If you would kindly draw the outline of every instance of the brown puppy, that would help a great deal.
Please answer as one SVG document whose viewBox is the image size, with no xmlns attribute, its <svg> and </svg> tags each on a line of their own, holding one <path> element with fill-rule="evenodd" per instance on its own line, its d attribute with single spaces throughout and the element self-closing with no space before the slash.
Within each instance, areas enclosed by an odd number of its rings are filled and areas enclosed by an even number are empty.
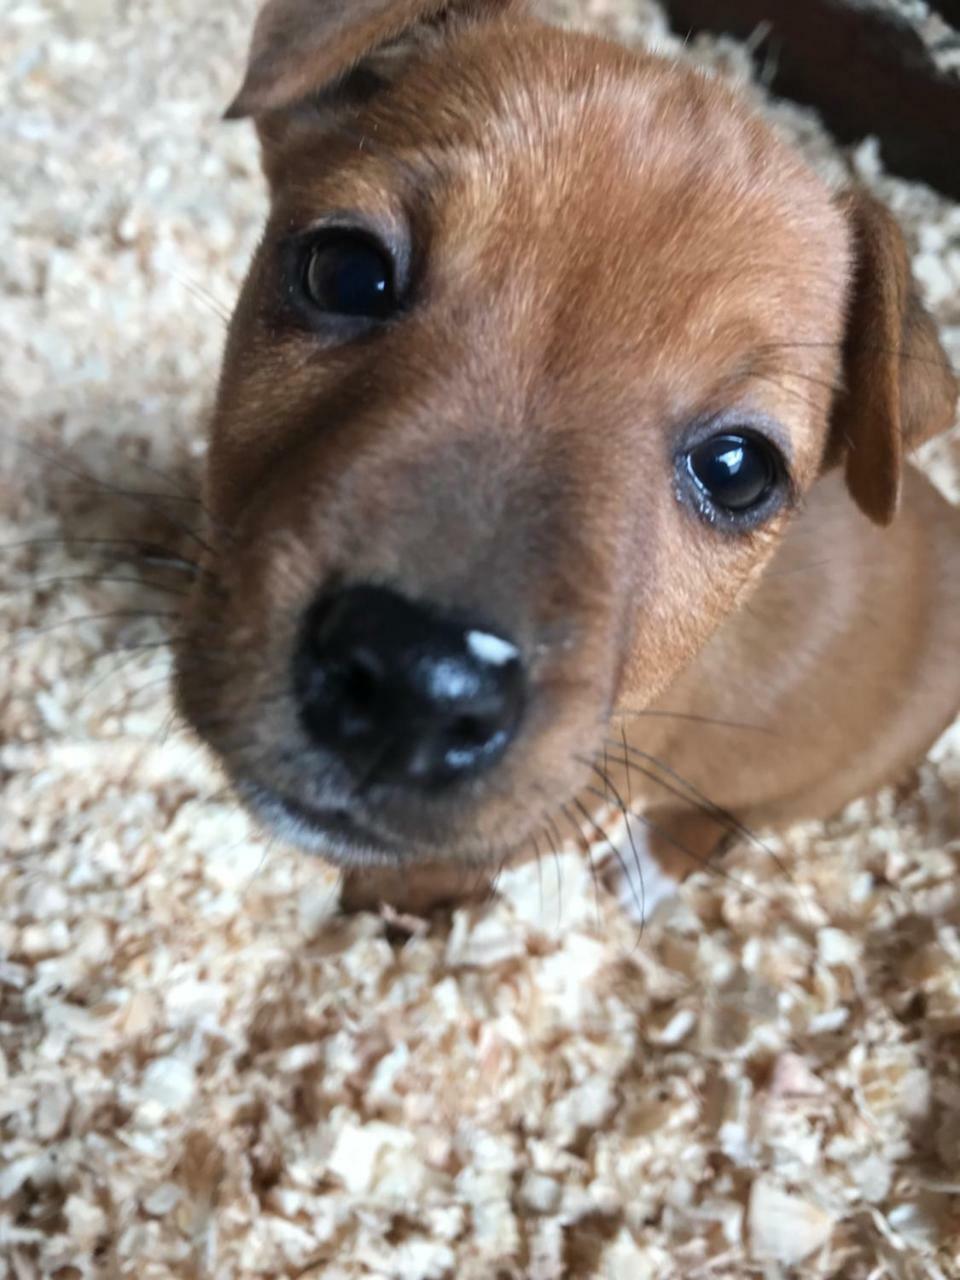
<svg viewBox="0 0 960 1280">
<path fill-rule="evenodd" d="M 590 824 L 607 797 L 643 805 L 657 864 L 673 875 L 694 868 L 740 828 L 828 815 L 916 762 L 960 705 L 960 518 L 903 459 L 905 450 L 951 425 L 958 388 L 912 285 L 904 242 L 893 220 L 865 193 L 833 193 L 723 85 L 671 62 L 540 24 L 509 2 L 470 0 L 268 0 L 257 25 L 246 82 L 229 114 L 256 118 L 273 211 L 232 322 L 210 445 L 207 491 L 214 551 L 193 601 L 178 682 L 181 709 L 221 757 L 246 803 L 284 837 L 352 869 L 381 867 L 354 899 L 410 892 L 421 867 L 433 896 L 448 888 L 437 868 L 481 868 Z"/>
</svg>

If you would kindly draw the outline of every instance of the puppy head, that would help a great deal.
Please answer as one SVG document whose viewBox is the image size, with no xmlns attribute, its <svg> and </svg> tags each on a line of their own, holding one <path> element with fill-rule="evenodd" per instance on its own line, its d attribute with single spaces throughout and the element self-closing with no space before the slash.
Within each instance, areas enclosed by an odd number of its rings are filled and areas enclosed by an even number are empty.
<svg viewBox="0 0 960 1280">
<path fill-rule="evenodd" d="M 231 325 L 210 445 L 207 491 L 213 553 L 194 599 L 177 682 L 182 710 L 222 757 L 243 796 L 286 837 L 346 863 L 416 859 L 500 860 L 578 796 L 617 702 L 641 705 L 663 692 L 755 584 L 792 514 L 824 466 L 844 462 L 854 498 L 878 521 L 892 515 L 903 446 L 946 424 L 954 396 L 932 329 L 907 290 L 906 254 L 894 225 L 861 196 L 840 203 L 726 88 L 686 69 L 590 37 L 548 29 L 495 0 L 270 0 L 257 25 L 247 79 L 230 113 L 255 115 L 273 200 L 270 218 Z"/>
</svg>

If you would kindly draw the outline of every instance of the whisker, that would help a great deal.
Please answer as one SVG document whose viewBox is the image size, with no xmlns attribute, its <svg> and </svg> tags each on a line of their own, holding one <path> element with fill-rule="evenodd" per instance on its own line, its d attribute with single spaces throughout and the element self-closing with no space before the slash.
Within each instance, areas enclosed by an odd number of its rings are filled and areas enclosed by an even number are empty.
<svg viewBox="0 0 960 1280">
<path fill-rule="evenodd" d="M 205 514 L 210 515 L 201 497 L 197 493 L 187 490 L 176 476 L 141 457 L 129 459 L 139 468 L 170 485 L 175 493 L 164 493 L 159 496 L 173 500 L 180 500 L 199 507 Z"/>
<path fill-rule="evenodd" d="M 690 860 L 695 865 L 715 876 L 747 893 L 752 893 L 775 906 L 777 901 L 774 896 L 755 886 L 748 884 L 712 861 L 708 856 L 700 855 L 679 840 L 648 815 L 641 813 L 634 813 L 629 816 L 639 821 L 648 829 Z M 602 793 L 599 788 L 587 786 L 586 791 L 602 799 Z"/>
<path fill-rule="evenodd" d="M 245 806 L 242 797 L 238 795 L 231 784 L 227 784 L 207 794 L 203 797 L 205 803 L 212 804 L 221 804 L 229 800 L 234 801 L 250 818 L 258 832 L 263 830 L 258 821 Z M 206 749 L 204 743 L 199 743 L 194 755 L 202 754 Z"/>
<path fill-rule="evenodd" d="M 173 708 L 161 726 L 156 736 L 157 745 L 161 747 L 165 746 L 176 726 L 179 719 L 179 711 L 175 704 Z M 157 683 L 165 682 L 170 683 L 171 672 L 168 671 Z M 138 690 L 138 694 L 142 691 Z"/>
<path fill-rule="evenodd" d="M 98 664 L 105 659 L 117 656 L 119 654 L 130 654 L 132 659 L 136 657 L 142 652 L 170 648 L 175 641 L 177 637 L 171 636 L 158 641 L 138 642 L 113 646 L 99 651 L 93 654 L 86 654 L 81 658 L 68 664 L 63 669 L 63 675 L 68 677 Z"/>
<path fill-rule="evenodd" d="M 813 349 L 842 350 L 845 344 L 841 341 L 784 341 L 764 343 L 757 348 L 758 351 L 772 351 L 798 349 Z M 904 360 L 939 368 L 943 367 L 943 362 L 934 357 L 925 357 L 909 351 L 880 344 L 870 344 L 868 348 L 874 354 L 891 356 Z M 948 360 L 947 365 L 955 376 L 960 376 L 960 369 L 951 365 Z"/>
<path fill-rule="evenodd" d="M 587 857 L 594 889 L 596 925 L 599 929 L 601 922 L 600 895 L 599 881 L 596 868 L 591 851 L 588 845 Z M 562 805 L 560 811 L 570 824 L 574 831 L 576 840 L 580 842 L 583 838 L 583 828 L 578 824 L 566 805 Z"/>
<path fill-rule="evenodd" d="M 146 493 L 134 490 L 127 490 L 100 479 L 71 465 L 52 453 L 20 439 L 13 438 L 12 443 L 41 460 L 58 467 L 65 473 L 82 482 L 94 486 L 92 492 L 102 492 L 131 501 L 162 519 L 189 538 L 210 554 L 214 554 L 214 548 L 192 528 L 157 505 L 154 500 L 158 498 L 169 500 L 170 495 Z"/>
<path fill-rule="evenodd" d="M 102 718 L 106 719 L 128 713 L 132 710 L 137 699 L 143 694 L 155 689 L 161 685 L 169 685 L 172 673 L 167 669 L 162 675 L 149 680 L 132 690 L 124 690 L 120 697 L 109 704 L 102 712 Z"/>
<path fill-rule="evenodd" d="M 230 323 L 231 315 L 228 309 L 216 299 L 214 295 L 205 289 L 199 284 L 173 270 L 171 274 L 173 279 L 184 288 L 197 300 L 201 302 L 226 325 Z"/>
<path fill-rule="evenodd" d="M 625 728 L 621 723 L 620 728 L 620 734 L 625 756 L 625 762 L 626 782 L 628 798 L 628 803 L 631 809 L 633 805 L 632 784 L 629 759 L 627 751 L 627 742 Z"/>
<path fill-rule="evenodd" d="M 499 889 L 499 883 L 510 856 L 509 852 L 501 857 L 493 875 L 489 877 L 488 885 L 484 901 L 489 904 L 493 902 Z M 478 870 L 478 877 L 471 896 L 475 896 L 486 873 L 482 865 Z"/>
<path fill-rule="evenodd" d="M 182 482 L 171 471 L 160 467 L 142 457 L 125 454 L 123 460 L 163 481 L 172 488 L 173 492 L 166 490 L 156 493 L 145 491 L 128 491 L 129 493 L 140 492 L 141 497 L 171 501 L 184 502 L 199 508 L 213 525 L 223 529 L 213 517 L 200 495 L 185 488 Z M 77 470 L 68 473 L 84 479 L 100 489 L 108 484 L 88 471 Z M 48 454 L 47 459 L 67 470 L 66 466 L 61 458 Z M 14 441 L 25 446 L 25 442 Z"/>
<path fill-rule="evenodd" d="M 713 819 L 728 835 L 738 830 L 741 825 L 734 816 L 699 793 L 678 774 L 656 758 L 628 744 L 626 758 L 614 757 L 615 763 L 624 767 L 632 760 L 633 767 L 645 778 L 653 782 L 674 797 L 692 805 Z M 652 765 L 661 769 L 679 785 L 674 785 L 638 761 L 647 761 Z M 745 827 L 742 833 L 750 840 L 760 840 Z"/>
<path fill-rule="evenodd" d="M 550 844 L 553 853 L 558 903 L 558 925 L 562 922 L 563 912 L 563 899 L 562 870 L 560 852 L 563 842 L 555 820 L 549 815 L 545 818 L 544 827 L 550 837 Z"/>
<path fill-rule="evenodd" d="M 646 915 L 646 894 L 641 857 L 635 842 L 630 824 L 631 813 L 609 775 L 606 763 L 606 749 L 604 755 L 605 762 L 603 772 L 599 769 L 595 761 L 579 761 L 588 763 L 590 768 L 601 777 L 604 785 L 604 797 L 611 790 L 624 819 L 626 832 L 639 879 L 641 900 L 638 904 L 641 914 L 641 925 L 640 936 L 642 936 Z M 628 878 L 629 874 L 621 859 L 621 866 Z M 627 773 L 629 778 L 629 764 L 627 764 Z"/>
<path fill-rule="evenodd" d="M 811 385 L 822 389 L 834 395 L 841 394 L 846 388 L 842 380 L 831 380 L 817 377 L 802 370 L 791 368 L 788 372 L 789 377 L 796 378 Z"/>
<path fill-rule="evenodd" d="M 793 884 L 793 877 L 785 863 L 769 846 L 730 812 L 717 804 L 662 761 L 630 745 L 627 753 L 634 758 L 635 766 L 641 774 L 677 797 L 694 803 L 703 811 L 730 830 L 735 831 L 765 853 L 784 876 Z M 639 759 L 662 771 L 679 786 L 671 787 L 661 778 L 648 769 L 635 762 Z"/>
<path fill-rule="evenodd" d="M 174 641 L 170 638 L 159 641 L 116 646 L 94 654 L 86 654 L 76 661 L 68 664 L 62 670 L 63 677 L 69 680 L 80 671 L 91 668 L 106 658 L 116 658 L 118 654 L 122 655 L 116 665 L 103 676 L 95 680 L 82 690 L 80 696 L 81 702 L 88 700 L 100 685 L 127 668 L 145 651 L 169 649 Z M 31 705 L 35 703 L 36 691 L 24 691 L 10 697 L 9 705 Z"/>
<path fill-rule="evenodd" d="M 144 554 L 140 557 L 144 564 L 159 568 L 181 572 L 189 572 L 192 579 L 205 575 L 208 579 L 212 576 L 202 569 L 198 564 L 168 554 L 151 552 Z"/>
<path fill-rule="evenodd" d="M 609 798 L 612 794 L 622 815 L 637 874 L 640 880 L 640 901 L 636 903 L 640 911 L 640 931 L 643 935 L 643 927 L 646 917 L 646 888 L 644 884 L 644 870 L 641 864 L 640 853 L 630 827 L 630 813 L 611 777 L 607 765 L 607 745 L 604 741 L 603 768 L 600 768 L 595 758 L 586 760 L 586 756 L 574 756 L 578 763 L 585 764 L 599 777 L 603 784 L 603 791 L 600 797 L 604 804 L 609 804 Z M 613 850 L 623 873 L 630 882 L 630 875 L 618 849 L 613 845 L 613 841 L 607 836 L 607 843 Z"/>
<path fill-rule="evenodd" d="M 743 730 L 766 734 L 773 736 L 780 736 L 777 731 L 765 726 L 704 716 L 688 713 L 681 713 L 645 708 L 624 707 L 623 709 L 613 711 L 610 715 L 611 719 L 635 717 L 640 718 L 661 718 L 695 723 L 715 727 Z"/>
<path fill-rule="evenodd" d="M 540 909 L 541 917 L 543 914 L 544 907 L 543 888 L 543 881 L 542 860 L 538 835 L 535 831 L 532 836 L 532 841 L 535 851 Z M 558 919 L 557 926 L 559 928 L 560 922 Z"/>
<path fill-rule="evenodd" d="M 64 536 L 46 536 L 19 540 L 0 545 L 0 553 L 43 547 L 61 546 L 69 549 L 75 545 L 95 549 L 102 549 L 105 553 L 108 549 L 127 550 L 132 558 L 165 567 L 187 571 L 194 575 L 201 569 L 196 562 L 149 543 L 143 543 L 133 539 L 120 539 Z"/>
<path fill-rule="evenodd" d="M 260 878 L 268 862 L 278 843 L 278 836 L 274 834 L 267 834 L 263 842 L 263 847 L 260 859 L 240 894 L 240 901 L 245 906 L 249 895 L 254 885 Z M 241 837 L 228 848 L 227 853 L 245 843 L 246 837 Z"/>
<path fill-rule="evenodd" d="M 765 572 L 763 577 L 767 580 L 784 578 L 798 574 L 817 571 L 829 567 L 830 561 L 822 560 L 802 565 L 794 566 L 779 570 Z"/>
<path fill-rule="evenodd" d="M 60 629 L 88 622 L 94 622 L 118 619 L 151 619 L 161 621 L 181 618 L 177 611 L 117 610 L 76 616 L 37 628 L 33 628 L 20 635 L 7 645 L 0 649 L 0 654 L 14 650 L 30 640 L 49 634 Z"/>
<path fill-rule="evenodd" d="M 755 379 L 771 385 L 779 391 L 792 396 L 802 404 L 816 412 L 822 411 L 823 405 L 804 395 L 795 388 L 788 386 L 780 380 L 772 376 L 761 373 L 755 370 L 751 370 L 750 376 Z"/>
<path fill-rule="evenodd" d="M 136 577 L 110 574 L 82 574 L 80 575 L 62 575 L 29 579 L 13 587 L 0 591 L 0 598 L 13 596 L 32 589 L 81 583 L 92 584 L 102 583 L 136 585 L 148 589 L 185 598 L 190 594 L 181 588 L 166 584 L 153 582 Z"/>
<path fill-rule="evenodd" d="M 631 889 L 635 904 L 640 914 L 640 923 L 639 936 L 642 937 L 646 914 L 645 889 L 642 869 L 635 845 L 633 845 L 640 885 L 638 894 L 623 856 L 607 832 L 603 830 L 580 800 L 576 799 L 574 803 L 584 820 L 589 823 L 596 833 L 609 847 L 618 863 L 625 878 Z M 629 815 L 621 808 L 621 812 L 625 820 L 626 829 L 629 833 Z M 591 858 L 591 867 L 594 872 L 595 888 L 597 883 L 595 869 Z M 602 798 L 604 794 L 595 789 Z"/>
<path fill-rule="evenodd" d="M 200 499 L 194 496 L 172 493 L 165 490 L 143 489 L 131 489 L 112 486 L 110 482 L 103 481 L 95 478 L 93 484 L 87 483 L 81 486 L 65 488 L 60 491 L 84 495 L 93 495 L 106 490 L 118 496 L 156 501 L 161 501 L 194 505 L 202 505 Z"/>
<path fill-rule="evenodd" d="M 166 641 L 150 645 L 126 646 L 131 652 L 120 658 L 113 668 L 84 688 L 81 694 L 81 701 L 85 702 L 92 697 L 93 693 L 106 682 L 114 678 L 122 671 L 127 669 L 140 657 L 142 652 L 152 649 L 156 650 L 170 647 L 170 642 Z M 166 678 L 170 678 L 172 669 L 168 668 L 164 674 Z M 113 651 L 103 656 L 115 656 L 117 651 Z"/>
<path fill-rule="evenodd" d="M 198 508 L 210 525 L 219 532 L 232 538 L 232 533 L 226 525 L 216 519 L 198 493 L 187 490 L 179 480 L 170 472 L 138 457 L 126 459 L 139 468 L 156 477 L 172 487 L 173 491 L 165 490 L 154 492 L 146 490 L 127 490 L 121 491 L 127 496 L 139 496 L 150 499 L 187 504 Z M 104 482 L 88 473 L 88 478 L 98 488 L 103 486 Z M 95 488 L 85 492 L 97 492 Z"/>
</svg>

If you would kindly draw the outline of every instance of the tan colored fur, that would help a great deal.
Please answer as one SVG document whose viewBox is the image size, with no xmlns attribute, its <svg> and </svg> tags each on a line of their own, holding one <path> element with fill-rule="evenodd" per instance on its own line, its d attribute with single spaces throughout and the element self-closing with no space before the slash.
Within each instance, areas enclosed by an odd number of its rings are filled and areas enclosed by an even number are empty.
<svg viewBox="0 0 960 1280">
<path fill-rule="evenodd" d="M 616 765 L 621 735 L 745 823 L 769 825 L 826 814 L 890 780 L 923 753 L 960 702 L 960 517 L 902 462 L 904 449 L 950 424 L 957 392 L 930 322 L 916 301 L 901 235 L 888 215 L 860 192 L 838 198 L 726 87 L 686 68 L 588 36 L 549 29 L 509 5 L 463 4 L 439 27 L 440 3 L 364 3 L 361 16 L 343 1 L 271 0 L 259 22 L 250 74 L 233 113 L 256 112 L 272 194 L 271 218 L 233 319 L 212 431 L 206 499 L 216 520 L 208 578 L 194 598 L 179 687 L 181 706 L 238 779 L 310 799 L 321 791 L 287 686 L 290 653 L 303 611 L 327 581 L 378 581 L 414 598 L 488 617 L 521 645 L 534 689 L 519 738 L 492 774 L 428 802 L 383 795 L 363 819 L 395 842 L 402 864 L 496 865 L 597 803 L 597 761 L 659 820 L 658 856 L 689 870 L 732 831 L 641 774 Z M 410 247 L 414 300 L 404 318 L 354 343 L 332 345 L 286 320 L 277 242 L 331 212 L 353 211 Z M 693 420 L 741 409 L 765 416 L 789 456 L 796 501 L 755 532 L 732 536 L 706 524 L 677 498 L 672 459 L 678 437 Z M 344 78 L 368 54 L 381 58 L 374 85 L 355 95 Z M 382 48 L 401 40 L 386 75 Z M 739 731 L 704 720 L 749 722 Z"/>
</svg>

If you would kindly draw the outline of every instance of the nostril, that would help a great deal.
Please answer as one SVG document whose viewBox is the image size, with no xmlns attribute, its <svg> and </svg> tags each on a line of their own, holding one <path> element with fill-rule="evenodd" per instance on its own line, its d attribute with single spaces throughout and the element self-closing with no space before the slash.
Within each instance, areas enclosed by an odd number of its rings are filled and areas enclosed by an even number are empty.
<svg viewBox="0 0 960 1280">
<path fill-rule="evenodd" d="M 372 654 L 361 652 L 352 655 L 335 681 L 338 707 L 337 715 L 341 733 L 346 738 L 355 740 L 367 736 L 376 730 L 387 709 L 384 705 L 385 691 L 385 677 L 380 665 Z"/>
<path fill-rule="evenodd" d="M 359 711 L 370 710 L 376 701 L 383 682 L 383 675 L 379 665 L 371 654 L 358 654 L 353 656 L 344 674 L 341 687 L 341 695 L 353 709 Z"/>
<path fill-rule="evenodd" d="M 483 717 L 476 715 L 463 715 L 456 718 L 449 727 L 448 734 L 450 745 L 464 749 L 484 747 L 495 734 L 499 726 L 492 717 Z"/>
</svg>

